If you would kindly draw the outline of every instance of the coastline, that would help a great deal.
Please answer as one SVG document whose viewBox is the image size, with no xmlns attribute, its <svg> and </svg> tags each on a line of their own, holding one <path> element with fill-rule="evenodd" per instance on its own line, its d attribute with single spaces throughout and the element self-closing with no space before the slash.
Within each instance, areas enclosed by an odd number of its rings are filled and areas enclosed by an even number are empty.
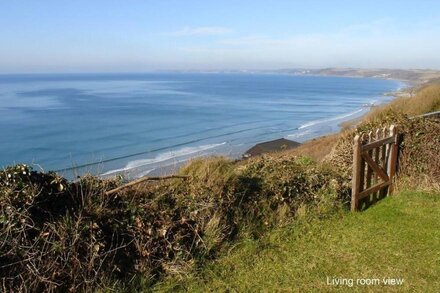
<svg viewBox="0 0 440 293">
<path fill-rule="evenodd" d="M 224 156 L 233 159 L 241 159 L 246 150 L 256 144 L 282 137 L 304 143 L 312 140 L 316 140 L 323 136 L 328 136 L 342 131 L 341 124 L 367 115 L 371 110 L 370 103 L 381 104 L 389 102 L 391 94 L 394 97 L 403 90 L 412 87 L 408 81 L 400 79 L 394 79 L 395 85 L 368 95 L 356 96 L 357 89 L 351 88 L 351 94 L 348 94 L 350 99 L 357 99 L 357 104 L 350 109 L 350 104 L 342 104 L 338 111 L 347 111 L 342 113 L 335 111 L 327 113 L 327 118 L 319 115 L 313 120 L 313 115 L 308 118 L 291 123 L 290 127 L 274 128 L 265 135 L 260 137 L 260 139 L 240 134 L 241 139 L 240 143 L 231 143 L 226 139 L 218 141 L 210 141 L 200 144 L 195 140 L 191 141 L 191 145 L 186 146 L 187 142 L 175 144 L 181 148 L 173 149 L 169 147 L 164 148 L 160 147 L 137 153 L 133 152 L 126 155 L 100 159 L 84 164 L 73 164 L 68 168 L 47 168 L 59 173 L 68 178 L 75 178 L 79 175 L 89 173 L 104 177 L 110 177 L 121 175 L 129 180 L 147 175 L 158 175 L 174 173 L 184 164 L 190 160 L 197 158 L 209 156 Z M 129 161 L 125 165 L 117 166 L 116 160 L 124 159 L 129 156 L 139 156 L 139 159 Z M 140 156 L 147 152 L 156 154 L 142 158 Z M 370 80 L 374 79 L 391 80 L 388 78 L 380 78 L 364 77 Z M 346 88 L 345 83 L 340 86 Z M 288 119 L 292 119 L 292 112 Z M 108 162 L 114 165 L 109 167 Z M 330 76 L 320 75 L 325 78 Z M 358 75 L 357 79 L 362 77 Z"/>
<path fill-rule="evenodd" d="M 151 168 L 163 169 L 161 165 L 171 165 L 175 170 L 180 161 L 206 154 L 238 158 L 248 149 L 259 142 L 293 134 L 301 135 L 300 141 L 338 130 L 336 124 L 354 109 L 367 110 L 363 105 L 374 101 L 387 99 L 381 93 L 399 88 L 401 83 L 371 79 L 294 77 L 285 73 L 274 76 L 244 74 L 218 75 L 157 75 L 145 74 L 84 75 L 78 74 L 72 77 L 55 75 L 47 76 L 35 75 L 21 79 L 17 77 L 5 78 L 4 83 L 12 83 L 10 96 L 22 105 L 5 114 L 5 138 L 12 138 L 9 143 L 12 147 L 2 149 L 2 165 L 9 166 L 11 158 L 40 168 L 37 164 L 72 179 L 83 174 L 103 174 L 114 175 L 109 171 L 136 168 L 130 175 L 146 175 Z M 15 127 L 16 112 L 23 113 L 27 109 L 32 110 L 32 117 L 26 114 Z M 301 125 L 329 118 L 333 121 L 316 126 L 308 127 Z M 45 112 L 50 112 L 52 119 L 47 119 Z M 59 119 L 60 123 L 50 123 Z"/>
<path fill-rule="evenodd" d="M 386 102 L 376 105 L 371 105 L 370 110 L 360 117 L 354 119 L 350 119 L 342 122 L 339 125 L 341 131 L 355 127 L 359 123 L 367 116 L 376 108 L 379 107 L 384 106 L 391 103 L 395 100 L 399 98 L 410 98 L 422 83 L 418 83 L 415 81 L 396 80 L 406 84 L 406 86 L 397 90 L 383 93 L 384 96 L 389 96 L 394 98 Z"/>
<path fill-rule="evenodd" d="M 309 144 L 311 142 L 316 142 L 321 139 L 325 139 L 332 136 L 338 135 L 345 130 L 354 127 L 373 111 L 377 107 L 384 106 L 391 103 L 396 99 L 404 97 L 410 97 L 417 88 L 423 84 L 419 82 L 399 79 L 386 79 L 389 80 L 394 80 L 400 82 L 404 84 L 404 86 L 393 91 L 389 92 L 384 92 L 382 96 L 389 96 L 394 97 L 387 101 L 374 105 L 370 105 L 368 110 L 360 116 L 342 121 L 338 123 L 339 131 L 327 133 L 322 135 L 305 140 L 302 144 L 303 145 Z M 362 76 L 352 78 L 363 78 Z M 263 141 L 260 143 L 265 143 L 269 141 Z"/>
<path fill-rule="evenodd" d="M 341 121 L 338 124 L 338 130 L 334 132 L 330 132 L 319 136 L 309 138 L 301 142 L 301 146 L 290 150 L 278 152 L 278 153 L 291 152 L 306 153 L 317 145 L 328 144 L 340 135 L 345 130 L 355 126 L 377 107 L 384 106 L 401 97 L 410 97 L 413 91 L 417 89 L 422 83 L 415 81 L 411 81 L 399 79 L 386 79 L 400 82 L 404 85 L 393 91 L 381 93 L 384 96 L 389 96 L 393 98 L 391 99 L 375 105 L 370 105 L 368 110 L 359 117 L 352 118 Z M 212 156 L 212 154 L 206 154 L 192 157 L 190 159 L 181 161 L 171 166 L 164 166 L 150 171 L 143 176 L 162 176 L 175 175 L 178 171 L 180 167 L 192 160 Z M 231 159 L 239 161 L 246 160 L 244 156 L 245 152 L 241 152 L 238 156 L 226 156 Z M 302 124 L 298 129 L 305 126 L 314 121 L 310 121 Z M 339 115 L 342 116 L 346 116 L 350 117 L 355 111 L 350 113 Z M 258 144 L 263 144 L 273 140 L 266 140 L 258 142 Z M 285 138 L 290 139 L 289 136 L 278 137 L 278 139 Z M 327 119 L 328 121 L 336 118 L 332 117 Z M 130 179 L 138 178 L 142 176 L 137 176 Z M 356 78 L 364 78 L 359 76 Z M 273 154 L 275 152 L 268 152 Z"/>
<path fill-rule="evenodd" d="M 82 164 L 73 164 L 68 168 L 47 168 L 68 178 L 73 179 L 83 174 L 92 174 L 105 178 L 110 178 L 116 176 L 121 176 L 127 180 L 133 179 L 148 175 L 156 176 L 173 174 L 177 172 L 181 166 L 193 159 L 212 156 L 223 156 L 235 160 L 240 160 L 248 149 L 252 148 L 255 144 L 259 144 L 282 138 L 299 142 L 308 146 L 312 141 L 317 143 L 322 137 L 328 137 L 341 132 L 345 128 L 357 123 L 377 106 L 383 105 L 391 102 L 398 97 L 409 97 L 416 88 L 425 83 L 419 80 L 409 80 L 397 78 L 384 78 L 365 76 L 366 79 L 395 80 L 395 85 L 381 90 L 371 94 L 358 97 L 355 89 L 351 89 L 350 99 L 354 98 L 358 99 L 355 109 L 346 107 L 339 109 L 349 112 L 341 113 L 334 112 L 323 118 L 298 120 L 288 128 L 275 128 L 260 140 L 240 134 L 241 140 L 239 144 L 230 142 L 226 137 L 220 141 L 207 141 L 201 144 L 195 144 L 199 141 L 193 140 L 189 146 L 187 142 L 174 145 L 181 147 L 173 150 L 169 147 L 161 147 L 127 155 L 98 160 L 93 162 Z M 107 163 L 113 164 L 114 161 L 138 155 L 139 159 L 129 161 L 125 165 L 119 166 L 115 165 L 109 167 Z M 154 156 L 146 157 L 139 157 L 145 153 L 152 153 L 157 152 Z M 362 78 L 363 76 L 352 77 L 340 76 L 347 78 Z M 323 77 L 333 77 L 328 75 L 315 75 Z M 371 107 L 372 103 L 376 106 Z"/>
</svg>

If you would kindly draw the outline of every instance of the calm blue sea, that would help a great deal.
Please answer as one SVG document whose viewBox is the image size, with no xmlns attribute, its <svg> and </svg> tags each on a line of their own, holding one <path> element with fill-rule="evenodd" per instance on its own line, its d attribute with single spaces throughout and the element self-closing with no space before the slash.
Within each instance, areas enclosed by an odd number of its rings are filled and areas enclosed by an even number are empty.
<svg viewBox="0 0 440 293">
<path fill-rule="evenodd" d="M 69 177 L 88 171 L 97 174 L 112 175 L 122 171 L 128 178 L 171 169 L 192 157 L 214 154 L 236 157 L 256 143 L 282 137 L 298 141 L 302 141 L 321 135 L 337 131 L 340 122 L 362 115 L 369 109 L 366 105 L 382 103 L 391 98 L 382 94 L 405 86 L 402 82 L 387 80 L 364 78 L 318 77 L 263 74 L 201 74 L 179 73 L 153 73 L 149 74 L 75 74 L 41 75 L 0 75 L 0 167 L 20 162 L 39 165 L 46 170 L 60 170 Z"/>
</svg>

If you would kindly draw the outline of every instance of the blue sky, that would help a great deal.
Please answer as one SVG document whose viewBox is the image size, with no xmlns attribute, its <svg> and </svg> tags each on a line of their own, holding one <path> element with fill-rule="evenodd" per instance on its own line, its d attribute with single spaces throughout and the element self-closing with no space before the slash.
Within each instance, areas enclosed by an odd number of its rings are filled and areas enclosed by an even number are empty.
<svg viewBox="0 0 440 293">
<path fill-rule="evenodd" d="M 154 1 L 142 0 L 51 0 L 5 0 L 0 2 L 0 73 L 27 72 L 131 72 L 155 70 L 190 69 L 210 70 L 223 69 L 268 69 L 302 67 L 334 67 L 440 68 L 440 1 L 333 1 L 235 0 L 216 1 L 168 0 Z"/>
</svg>

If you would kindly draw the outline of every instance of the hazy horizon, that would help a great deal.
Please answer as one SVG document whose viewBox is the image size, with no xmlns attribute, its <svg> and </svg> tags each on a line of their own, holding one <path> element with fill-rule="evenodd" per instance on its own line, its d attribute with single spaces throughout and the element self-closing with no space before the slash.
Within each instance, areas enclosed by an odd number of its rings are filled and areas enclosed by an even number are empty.
<svg viewBox="0 0 440 293">
<path fill-rule="evenodd" d="M 440 70 L 435 68 L 415 68 L 407 67 L 409 68 L 379 67 L 303 67 L 288 67 L 284 68 L 270 68 L 264 69 L 242 68 L 227 68 L 221 69 L 217 68 L 207 69 L 198 69 L 194 68 L 182 69 L 160 69 L 124 71 L 123 70 L 119 71 L 67 71 L 63 72 L 59 71 L 37 71 L 25 72 L 27 71 L 19 72 L 0 72 L 0 75 L 53 75 L 51 74 L 80 75 L 107 75 L 136 74 L 165 73 L 163 74 L 172 73 L 208 73 L 206 74 L 215 73 L 247 73 L 276 74 L 291 74 L 283 71 L 302 70 L 317 70 L 330 69 L 353 70 L 431 70 L 436 71 Z"/>
<path fill-rule="evenodd" d="M 440 69 L 440 3 L 433 1 L 371 1 L 367 3 L 355 3 L 347 1 L 310 1 L 306 3 L 291 1 L 277 1 L 269 5 L 266 1 L 223 1 L 219 3 L 207 3 L 200 1 L 145 1 L 135 0 L 122 3 L 117 1 L 65 1 L 43 0 L 43 1 L 0 2 L 0 73 L 85 73 L 175 71 L 255 70 L 339 68 Z"/>
</svg>

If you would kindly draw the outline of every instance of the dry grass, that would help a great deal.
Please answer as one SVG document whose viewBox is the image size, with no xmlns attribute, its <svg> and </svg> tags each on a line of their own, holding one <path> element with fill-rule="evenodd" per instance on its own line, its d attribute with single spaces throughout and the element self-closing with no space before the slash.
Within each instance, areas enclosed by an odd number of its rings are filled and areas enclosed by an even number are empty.
<svg viewBox="0 0 440 293">
<path fill-rule="evenodd" d="M 409 116 L 414 116 L 426 113 L 440 110 L 440 84 L 430 84 L 419 89 L 413 96 L 409 97 L 400 97 L 383 106 L 375 108 L 369 113 L 365 117 L 365 121 L 370 121 L 376 119 L 381 119 L 387 112 L 391 110 L 399 113 L 403 113 Z"/>
<path fill-rule="evenodd" d="M 298 157 L 305 156 L 309 157 L 313 160 L 319 162 L 323 160 L 331 151 L 342 134 L 341 133 L 331 134 L 333 135 L 324 136 L 314 139 L 308 141 L 304 143 L 298 147 L 291 150 L 280 152 L 275 154 L 275 155 L 286 158 L 291 157 Z"/>
</svg>

